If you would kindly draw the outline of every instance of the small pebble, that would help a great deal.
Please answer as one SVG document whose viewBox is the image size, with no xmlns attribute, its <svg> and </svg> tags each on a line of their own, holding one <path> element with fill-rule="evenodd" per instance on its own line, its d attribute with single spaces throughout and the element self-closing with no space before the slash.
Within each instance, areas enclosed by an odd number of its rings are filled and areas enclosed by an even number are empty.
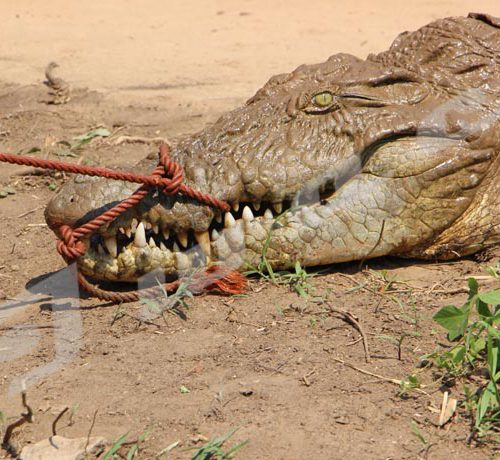
<svg viewBox="0 0 500 460">
<path fill-rule="evenodd" d="M 249 389 L 242 389 L 244 390 L 240 390 L 240 394 L 247 397 L 252 395 L 253 394 L 253 390 Z"/>
</svg>

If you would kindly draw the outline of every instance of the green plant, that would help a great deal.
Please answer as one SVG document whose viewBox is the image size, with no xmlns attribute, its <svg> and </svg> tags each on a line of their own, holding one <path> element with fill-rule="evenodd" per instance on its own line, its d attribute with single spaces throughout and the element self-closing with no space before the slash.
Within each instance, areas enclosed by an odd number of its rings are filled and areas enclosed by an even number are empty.
<svg viewBox="0 0 500 460">
<path fill-rule="evenodd" d="M 316 275 L 312 274 L 309 274 L 304 267 L 301 266 L 300 262 L 296 261 L 294 268 L 294 272 L 279 272 L 278 274 L 279 278 L 278 283 L 285 284 L 289 285 L 292 290 L 302 297 L 306 298 L 313 289 L 313 287 L 308 280 Z"/>
<path fill-rule="evenodd" d="M 235 434 L 234 433 L 239 429 L 235 428 L 223 435 L 212 439 L 199 448 L 191 448 L 188 450 L 195 450 L 194 454 L 191 458 L 191 460 L 223 460 L 233 458 L 234 453 L 249 443 L 248 439 L 232 447 L 226 451 L 222 449 L 224 443 Z"/>
<path fill-rule="evenodd" d="M 107 137 L 111 134 L 108 129 L 102 127 L 98 127 L 87 132 L 82 135 L 73 138 L 72 142 L 64 141 L 58 141 L 57 144 L 65 147 L 55 153 L 56 156 L 62 156 L 77 157 L 75 152 L 93 139 L 99 137 Z"/>
<path fill-rule="evenodd" d="M 498 328 L 500 321 L 500 290 L 493 290 L 485 292 L 480 292 L 476 278 L 468 279 L 469 294 L 467 301 L 459 308 L 453 305 L 445 306 L 434 315 L 433 319 L 448 331 L 448 340 L 454 344 L 447 351 L 437 351 L 422 358 L 431 362 L 443 371 L 443 380 L 453 380 L 467 377 L 473 373 L 488 376 L 474 392 L 467 388 L 466 395 L 467 405 L 473 413 L 474 421 L 473 433 L 482 436 L 500 428 L 500 395 L 498 385 L 500 381 L 499 363 L 500 345 L 500 332 Z"/>
<path fill-rule="evenodd" d="M 421 386 L 422 386 L 420 381 L 416 375 L 412 374 L 412 375 L 408 376 L 407 380 L 401 380 L 400 383 L 400 387 L 399 396 L 402 397 L 406 395 L 409 391 L 421 388 Z"/>
<path fill-rule="evenodd" d="M 287 285 L 295 292 L 302 297 L 307 298 L 313 287 L 308 280 L 315 275 L 307 272 L 305 268 L 301 266 L 300 262 L 296 260 L 294 267 L 294 271 L 282 270 L 284 271 L 274 271 L 267 257 L 267 253 L 270 245 L 273 230 L 281 226 L 280 220 L 284 217 L 285 213 L 282 213 L 275 218 L 273 223 L 268 231 L 267 236 L 262 249 L 260 263 L 256 266 L 249 266 L 245 273 L 246 277 L 253 274 L 279 285 Z M 286 212 L 294 211 L 299 208 L 292 208 Z"/>
<path fill-rule="evenodd" d="M 486 268 L 486 272 L 496 279 L 500 279 L 500 259 L 496 262 L 498 263 L 494 266 L 488 267 Z"/>
<path fill-rule="evenodd" d="M 181 282 L 175 292 L 169 295 L 164 286 L 158 278 L 155 279 L 158 291 L 160 295 L 157 296 L 153 299 L 147 298 L 142 298 L 140 301 L 143 305 L 147 307 L 150 312 L 164 317 L 164 312 L 169 312 L 184 317 L 184 315 L 179 307 L 187 309 L 188 305 L 185 299 L 188 298 L 193 298 L 194 294 L 190 291 L 189 287 L 194 272 L 190 277 Z"/>
<path fill-rule="evenodd" d="M 424 446 L 428 444 L 427 440 L 425 438 L 416 422 L 415 423 L 412 419 L 411 424 L 411 431 Z"/>
<path fill-rule="evenodd" d="M 146 431 L 138 437 L 136 441 L 132 442 L 127 442 L 126 440 L 129 433 L 126 433 L 118 438 L 112 445 L 102 458 L 102 460 L 116 460 L 124 458 L 127 460 L 135 460 L 140 451 L 141 446 L 149 435 L 151 431 Z M 118 452 L 126 447 L 130 447 L 126 453 L 126 457 L 124 457 Z"/>
</svg>

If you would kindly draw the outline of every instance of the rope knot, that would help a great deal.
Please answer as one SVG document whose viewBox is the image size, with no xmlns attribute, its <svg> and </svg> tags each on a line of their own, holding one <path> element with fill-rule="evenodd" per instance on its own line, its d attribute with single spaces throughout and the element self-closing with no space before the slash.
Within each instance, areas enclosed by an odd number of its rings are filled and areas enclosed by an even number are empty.
<svg viewBox="0 0 500 460">
<path fill-rule="evenodd" d="M 161 144 L 159 150 L 159 160 L 163 170 L 164 175 L 170 176 L 167 178 L 163 178 L 162 185 L 164 185 L 163 192 L 168 195 L 174 195 L 180 191 L 184 178 L 184 172 L 182 166 L 178 163 L 174 162 L 170 157 L 170 150 L 168 144 Z"/>
<path fill-rule="evenodd" d="M 77 239 L 74 235 L 74 230 L 70 226 L 62 224 L 60 228 L 61 238 L 57 242 L 57 250 L 65 260 L 70 261 L 75 259 L 85 254 L 87 248 L 83 242 Z"/>
</svg>

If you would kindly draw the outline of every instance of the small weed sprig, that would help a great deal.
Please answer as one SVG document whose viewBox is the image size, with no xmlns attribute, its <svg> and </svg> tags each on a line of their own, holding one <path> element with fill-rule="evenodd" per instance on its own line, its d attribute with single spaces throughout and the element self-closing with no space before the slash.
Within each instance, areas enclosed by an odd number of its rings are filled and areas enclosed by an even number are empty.
<svg viewBox="0 0 500 460">
<path fill-rule="evenodd" d="M 447 351 L 438 351 L 422 357 L 444 372 L 441 378 L 445 381 L 453 381 L 473 375 L 487 376 L 475 391 L 465 388 L 466 405 L 474 419 L 473 431 L 472 436 L 483 437 L 500 430 L 500 393 L 498 388 L 500 380 L 499 362 L 500 348 L 500 332 L 498 328 L 500 321 L 500 290 L 492 290 L 480 293 L 477 279 L 471 278 L 468 281 L 469 293 L 467 301 L 459 308 L 453 305 L 445 306 L 434 315 L 433 319 L 448 331 L 448 340 L 454 344 Z"/>
<path fill-rule="evenodd" d="M 237 428 L 231 430 L 227 433 L 218 437 L 213 438 L 204 445 L 199 448 L 192 448 L 189 450 L 196 450 L 194 454 L 191 458 L 191 460 L 224 460 L 232 458 L 234 453 L 248 444 L 248 439 L 242 442 L 237 444 L 226 451 L 222 449 L 224 443 L 239 429 Z"/>
<path fill-rule="evenodd" d="M 124 458 L 128 460 L 135 460 L 139 454 L 141 446 L 147 438 L 151 432 L 147 431 L 139 436 L 136 441 L 131 442 L 127 442 L 128 432 L 118 438 L 112 445 L 102 458 L 102 460 L 116 460 Z M 128 447 L 125 458 L 118 452 L 123 450 Z"/>
<path fill-rule="evenodd" d="M 62 148 L 54 153 L 55 155 L 61 157 L 78 157 L 76 152 L 84 146 L 95 138 L 104 138 L 110 136 L 111 132 L 107 129 L 102 127 L 98 127 L 91 130 L 84 134 L 73 138 L 72 142 L 64 141 L 58 141 L 57 144 L 62 146 Z"/>
<path fill-rule="evenodd" d="M 275 271 L 272 266 L 267 257 L 267 253 L 269 248 L 273 231 L 281 226 L 280 220 L 284 217 L 287 212 L 292 212 L 300 207 L 290 209 L 276 217 L 268 232 L 262 248 L 260 262 L 256 267 L 251 265 L 245 273 L 246 276 L 253 275 L 257 275 L 262 278 L 272 282 L 277 285 L 288 285 L 295 292 L 303 298 L 308 298 L 309 292 L 313 290 L 313 286 L 308 280 L 315 275 L 307 272 L 305 268 L 301 266 L 300 262 L 296 261 L 294 265 L 294 271 L 285 270 L 279 271 Z"/>
</svg>

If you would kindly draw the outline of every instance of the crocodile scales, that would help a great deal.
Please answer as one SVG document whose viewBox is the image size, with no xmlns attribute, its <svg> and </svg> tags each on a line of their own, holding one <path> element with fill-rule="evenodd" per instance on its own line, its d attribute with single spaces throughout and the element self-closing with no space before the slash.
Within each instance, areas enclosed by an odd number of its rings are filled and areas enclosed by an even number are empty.
<svg viewBox="0 0 500 460">
<path fill-rule="evenodd" d="M 322 64 L 301 66 L 292 72 L 272 77 L 245 105 L 221 116 L 219 120 L 197 133 L 176 139 L 172 145 L 172 158 L 184 167 L 186 184 L 231 203 L 233 211 L 224 213 L 180 196 L 167 196 L 152 191 L 145 200 L 86 241 L 88 252 L 77 261 L 81 270 L 96 279 L 134 281 L 154 269 L 174 277 L 201 265 L 221 261 L 240 270 L 258 264 L 263 254 L 274 269 L 286 269 L 298 261 L 304 266 L 321 265 L 390 255 L 428 259 L 449 259 L 463 256 L 500 244 L 500 19 L 484 14 L 471 14 L 467 17 L 444 18 L 413 32 L 400 33 L 388 51 L 361 59 L 348 54 L 335 54 Z M 55 232 L 61 224 L 78 225 L 92 218 L 131 194 L 137 186 L 124 182 L 78 176 L 63 187 L 46 209 L 46 221 Z M 156 153 L 137 164 L 137 171 L 150 172 L 156 164 Z"/>
</svg>

